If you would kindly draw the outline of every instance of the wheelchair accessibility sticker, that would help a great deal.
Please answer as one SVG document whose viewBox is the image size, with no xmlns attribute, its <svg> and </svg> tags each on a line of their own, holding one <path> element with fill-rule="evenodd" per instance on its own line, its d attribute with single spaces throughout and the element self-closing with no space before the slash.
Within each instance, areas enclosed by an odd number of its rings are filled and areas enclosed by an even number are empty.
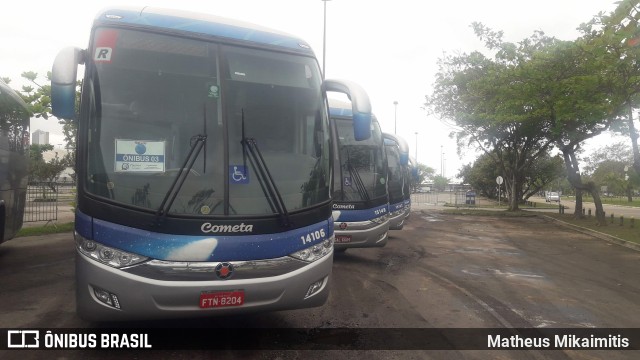
<svg viewBox="0 0 640 360">
<path fill-rule="evenodd" d="M 249 184 L 249 176 L 248 169 L 243 165 L 229 165 L 229 175 L 230 179 L 229 180 L 231 184 Z"/>
</svg>

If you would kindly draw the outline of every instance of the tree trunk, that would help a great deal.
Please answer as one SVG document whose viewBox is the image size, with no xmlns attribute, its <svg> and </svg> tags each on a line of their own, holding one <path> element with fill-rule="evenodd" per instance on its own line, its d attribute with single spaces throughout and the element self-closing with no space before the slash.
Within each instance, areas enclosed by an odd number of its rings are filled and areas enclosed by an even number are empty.
<svg viewBox="0 0 640 360">
<path fill-rule="evenodd" d="M 582 182 L 579 170 L 579 165 L 575 153 L 577 146 L 569 145 L 563 145 L 561 149 L 567 170 L 567 177 L 571 185 L 576 189 L 576 194 L 579 191 L 585 191 L 592 195 L 596 209 L 596 219 L 599 226 L 607 226 L 605 215 L 600 197 L 597 189 L 595 183 L 591 182 L 585 183 Z M 577 198 L 576 201 L 576 211 L 578 211 L 577 206 Z M 580 207 L 580 213 L 582 211 Z"/>
<path fill-rule="evenodd" d="M 511 176 L 511 180 L 509 183 L 510 187 L 509 194 L 509 206 L 508 211 L 518 211 L 519 209 L 518 182 L 516 178 L 516 174 L 512 174 Z"/>
<path fill-rule="evenodd" d="M 633 110 L 631 104 L 629 107 L 629 112 L 627 122 L 629 129 L 629 133 L 631 141 L 632 148 L 634 160 L 633 161 L 633 166 L 637 174 L 640 174 L 640 150 L 638 144 L 638 140 L 639 136 L 635 128 L 633 120 Z"/>
<path fill-rule="evenodd" d="M 603 210 L 602 202 L 600 198 L 599 193 L 592 182 L 588 184 L 592 185 L 593 191 L 591 194 L 593 197 L 596 209 L 596 216 L 598 224 L 598 225 L 603 226 L 607 226 L 604 209 Z"/>
<path fill-rule="evenodd" d="M 575 204 L 574 213 L 573 217 L 576 219 L 579 219 L 584 217 L 582 213 L 583 205 L 583 199 L 582 195 L 583 191 L 580 189 L 576 189 L 575 192 Z"/>
</svg>

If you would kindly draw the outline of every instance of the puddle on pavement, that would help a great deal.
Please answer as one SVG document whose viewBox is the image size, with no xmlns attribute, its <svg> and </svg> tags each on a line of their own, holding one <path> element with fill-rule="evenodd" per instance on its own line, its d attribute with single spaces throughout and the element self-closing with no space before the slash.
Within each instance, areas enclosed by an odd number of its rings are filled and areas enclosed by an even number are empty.
<svg viewBox="0 0 640 360">
<path fill-rule="evenodd" d="M 421 218 L 426 221 L 433 222 L 443 221 L 443 219 L 441 219 L 431 216 L 422 216 Z"/>
</svg>

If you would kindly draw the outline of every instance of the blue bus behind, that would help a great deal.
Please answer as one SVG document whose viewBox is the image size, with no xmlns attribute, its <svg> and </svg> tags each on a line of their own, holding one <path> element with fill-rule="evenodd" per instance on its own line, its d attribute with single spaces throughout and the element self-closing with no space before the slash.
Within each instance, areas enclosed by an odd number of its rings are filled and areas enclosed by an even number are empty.
<svg viewBox="0 0 640 360">
<path fill-rule="evenodd" d="M 378 121 L 373 117 L 371 125 L 371 138 L 364 140 L 356 141 L 353 130 L 353 117 L 350 104 L 330 98 L 330 112 L 332 129 L 335 133 L 335 143 L 333 208 L 335 227 L 335 239 L 334 248 L 338 251 L 343 251 L 349 248 L 382 247 L 387 244 L 389 223 L 388 219 L 387 162 L 383 144 L 382 134 Z"/>
<path fill-rule="evenodd" d="M 13 238 L 22 227 L 26 200 L 26 194 L 28 178 L 30 113 L 24 101 L 5 83 L 0 78 L 0 243 Z"/>
<path fill-rule="evenodd" d="M 383 135 L 388 164 L 388 171 L 389 177 L 388 181 L 389 203 L 389 230 L 402 230 L 406 216 L 407 196 L 410 196 L 408 190 L 406 173 L 408 165 L 408 147 L 406 142 L 401 138 L 393 134 L 385 133 Z"/>
</svg>

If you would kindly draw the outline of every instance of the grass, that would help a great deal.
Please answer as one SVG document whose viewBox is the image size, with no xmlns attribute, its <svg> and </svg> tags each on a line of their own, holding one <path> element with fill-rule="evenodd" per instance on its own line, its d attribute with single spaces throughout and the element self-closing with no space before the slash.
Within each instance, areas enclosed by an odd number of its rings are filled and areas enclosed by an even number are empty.
<svg viewBox="0 0 640 360">
<path fill-rule="evenodd" d="M 447 209 L 443 210 L 444 213 L 456 215 L 464 215 L 483 216 L 506 217 L 530 217 L 537 216 L 537 214 L 529 212 L 521 211 L 514 212 L 504 211 L 500 211 L 500 209 L 497 205 L 492 208 L 496 208 L 496 210 L 489 210 L 483 207 L 483 209 L 465 208 L 457 208 Z"/>
<path fill-rule="evenodd" d="M 38 236 L 57 233 L 63 233 L 72 232 L 74 228 L 74 222 L 61 224 L 41 226 L 33 227 L 23 228 L 17 233 L 15 237 Z"/>
<path fill-rule="evenodd" d="M 632 221 L 628 218 L 624 219 L 622 226 L 620 224 L 620 219 L 615 217 L 612 224 L 610 218 L 607 218 L 607 226 L 599 226 L 596 222 L 595 217 L 587 217 L 580 219 L 575 219 L 572 214 L 545 213 L 545 215 L 549 216 L 567 223 L 585 228 L 609 235 L 628 241 L 640 244 L 640 221 L 635 220 L 632 228 Z"/>
<path fill-rule="evenodd" d="M 617 205 L 621 205 L 635 207 L 640 207 L 640 199 L 636 197 L 633 198 L 632 202 L 628 202 L 627 197 L 609 197 L 601 196 L 601 200 L 603 204 Z M 593 198 L 589 196 L 583 196 L 583 202 L 593 202 Z M 576 199 L 572 196 L 567 198 L 573 201 Z"/>
<path fill-rule="evenodd" d="M 635 220 L 632 228 L 631 219 L 625 218 L 621 227 L 620 224 L 620 219 L 615 217 L 613 223 L 607 217 L 607 226 L 599 226 L 596 222 L 595 217 L 587 217 L 580 219 L 575 219 L 571 213 L 560 214 L 556 212 L 549 212 L 539 213 L 525 210 L 529 207 L 523 206 L 522 211 L 510 212 L 506 210 L 502 211 L 496 206 L 496 210 L 466 208 L 450 209 L 444 210 L 445 213 L 457 215 L 489 216 L 500 217 L 529 217 L 545 215 L 562 221 L 571 224 L 619 238 L 620 239 L 640 244 L 640 220 Z"/>
</svg>

